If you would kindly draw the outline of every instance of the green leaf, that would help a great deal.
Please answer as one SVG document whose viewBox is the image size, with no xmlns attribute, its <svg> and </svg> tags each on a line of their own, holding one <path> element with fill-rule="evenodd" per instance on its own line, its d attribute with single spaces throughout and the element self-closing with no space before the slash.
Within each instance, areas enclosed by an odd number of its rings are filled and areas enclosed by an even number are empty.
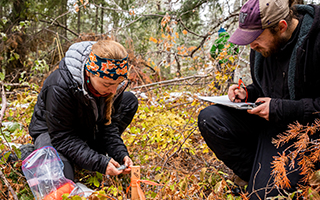
<svg viewBox="0 0 320 200">
<path fill-rule="evenodd" d="M 21 153 L 20 149 L 15 146 L 12 146 L 13 149 L 15 153 L 20 160 L 21 157 Z"/>
<path fill-rule="evenodd" d="M 174 185 L 170 185 L 170 188 L 173 192 L 174 188 Z"/>
<path fill-rule="evenodd" d="M 20 54 L 14 53 L 14 57 L 17 61 L 18 60 L 20 56 L 18 55 Z"/>
<path fill-rule="evenodd" d="M 93 184 L 97 187 L 101 186 L 100 185 L 100 183 L 97 178 L 98 177 L 94 177 Z"/>
<path fill-rule="evenodd" d="M 8 39 L 6 34 L 1 32 L 0 34 L 2 38 L 3 41 L 6 41 Z"/>
<path fill-rule="evenodd" d="M 73 196 L 72 199 L 73 200 L 82 200 L 82 198 L 80 196 L 76 195 L 77 196 Z"/>
<path fill-rule="evenodd" d="M 4 162 L 7 162 L 9 155 L 10 157 L 11 152 L 9 151 L 5 153 L 2 159 L 3 159 Z"/>
<path fill-rule="evenodd" d="M 68 199 L 69 194 L 68 196 L 68 194 L 63 194 L 62 196 L 62 200 L 64 200 Z"/>
<path fill-rule="evenodd" d="M 0 72 L 0 81 L 3 81 L 5 78 L 5 74 Z"/>
<path fill-rule="evenodd" d="M 11 124 L 8 126 L 8 131 L 13 132 L 18 129 L 21 129 L 21 125 L 19 123 L 15 122 Z"/>
<path fill-rule="evenodd" d="M 4 24 L 6 24 L 8 20 L 6 18 L 2 18 L 3 25 Z"/>
<path fill-rule="evenodd" d="M 98 180 L 102 180 L 103 179 L 103 175 L 101 174 L 102 173 L 96 172 L 96 177 L 97 175 Z"/>
</svg>

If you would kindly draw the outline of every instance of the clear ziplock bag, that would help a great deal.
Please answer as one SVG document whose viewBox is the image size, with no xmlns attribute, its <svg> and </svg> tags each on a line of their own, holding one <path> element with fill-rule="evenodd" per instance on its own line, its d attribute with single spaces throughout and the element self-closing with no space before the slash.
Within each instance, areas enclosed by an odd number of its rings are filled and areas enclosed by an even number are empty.
<svg viewBox="0 0 320 200">
<path fill-rule="evenodd" d="M 53 147 L 49 146 L 45 146 L 32 152 L 22 163 L 22 170 L 25 176 L 33 194 L 36 200 L 61 200 L 64 193 L 71 193 L 76 186 L 73 182 L 65 177 L 63 171 L 64 166 L 57 152 Z"/>
</svg>

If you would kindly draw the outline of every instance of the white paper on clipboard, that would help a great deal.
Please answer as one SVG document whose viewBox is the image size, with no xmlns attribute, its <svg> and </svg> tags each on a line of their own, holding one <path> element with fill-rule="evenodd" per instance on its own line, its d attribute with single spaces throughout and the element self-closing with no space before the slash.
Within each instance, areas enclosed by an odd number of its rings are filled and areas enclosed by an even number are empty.
<svg viewBox="0 0 320 200">
<path fill-rule="evenodd" d="M 255 103 L 249 102 L 246 103 L 244 102 L 237 103 L 230 101 L 229 97 L 226 95 L 222 95 L 224 96 L 210 96 L 212 97 L 206 96 L 198 96 L 199 99 L 210 102 L 217 104 L 226 106 L 238 109 L 246 110 L 251 109 L 255 107 Z"/>
</svg>

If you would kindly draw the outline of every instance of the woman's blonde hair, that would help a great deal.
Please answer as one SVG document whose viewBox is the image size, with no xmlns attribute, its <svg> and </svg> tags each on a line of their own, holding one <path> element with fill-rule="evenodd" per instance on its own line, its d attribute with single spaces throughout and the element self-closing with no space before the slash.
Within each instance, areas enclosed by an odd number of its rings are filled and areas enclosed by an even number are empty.
<svg viewBox="0 0 320 200">
<path fill-rule="evenodd" d="M 115 59 L 121 59 L 126 58 L 128 54 L 125 48 L 119 43 L 115 41 L 111 40 L 101 40 L 92 45 L 92 52 L 98 56 L 102 58 Z M 111 124 L 111 116 L 113 108 L 113 102 L 114 94 L 110 94 L 112 95 L 108 95 L 105 101 L 105 108 L 106 106 L 105 114 L 107 122 L 104 124 L 107 125 Z"/>
</svg>

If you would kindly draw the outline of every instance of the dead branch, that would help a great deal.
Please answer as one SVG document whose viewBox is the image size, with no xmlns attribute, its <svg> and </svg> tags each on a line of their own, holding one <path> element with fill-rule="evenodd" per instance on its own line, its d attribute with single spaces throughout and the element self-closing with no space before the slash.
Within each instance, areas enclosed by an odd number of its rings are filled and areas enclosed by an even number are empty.
<svg viewBox="0 0 320 200">
<path fill-rule="evenodd" d="M 23 84 L 19 83 L 2 83 L 3 85 L 17 87 L 29 87 L 29 85 L 25 84 L 21 83 Z"/>
<path fill-rule="evenodd" d="M 174 55 L 177 65 L 177 72 L 179 77 L 181 77 L 181 72 L 180 69 L 181 71 L 181 66 L 179 60 L 177 56 L 177 54 Z"/>
<path fill-rule="evenodd" d="M 191 130 L 189 134 L 185 139 L 180 146 L 178 150 L 177 150 L 167 157 L 163 164 L 162 163 L 162 168 L 164 168 L 164 167 L 167 163 L 168 160 L 174 155 L 178 153 L 181 149 L 181 148 L 187 139 L 193 134 L 196 129 L 197 128 L 193 128 L 193 130 Z"/>
<path fill-rule="evenodd" d="M 43 29 L 38 32 L 38 33 L 42 31 L 43 30 L 50 32 L 54 34 L 58 34 L 59 36 L 60 37 L 61 37 L 70 43 L 72 42 L 67 38 L 64 36 L 60 34 L 55 31 L 45 28 L 43 28 Z"/>
<path fill-rule="evenodd" d="M 1 169 L 0 172 L 0 176 L 3 180 L 5 183 L 5 184 L 8 188 L 12 195 L 14 200 L 19 200 L 16 194 L 6 178 L 3 173 Z"/>
<path fill-rule="evenodd" d="M 140 86 L 139 86 L 132 88 L 132 90 L 137 89 L 148 87 L 150 87 L 156 85 L 166 84 L 179 82 L 195 78 L 205 78 L 211 76 L 209 75 L 193 75 L 195 76 L 190 76 L 183 78 L 168 80 L 152 83 Z"/>
<path fill-rule="evenodd" d="M 219 23 L 212 28 L 210 32 L 209 32 L 205 35 L 199 35 L 188 29 L 182 21 L 181 18 L 177 19 L 177 22 L 180 22 L 182 26 L 183 26 L 186 31 L 196 36 L 203 38 L 199 45 L 191 52 L 189 56 L 192 57 L 193 57 L 193 54 L 201 48 L 206 41 L 208 37 L 212 35 L 215 29 L 221 25 L 222 23 L 223 22 L 224 22 L 230 19 L 231 18 L 238 16 L 238 12 L 237 11 L 235 12 L 224 19 Z"/>
<path fill-rule="evenodd" d="M 53 21 L 55 22 L 48 21 L 41 19 L 39 19 L 39 21 L 52 25 L 54 25 L 62 28 L 70 32 L 76 36 L 79 37 L 79 34 L 68 28 L 64 25 L 58 22 L 59 21 Z"/>
<path fill-rule="evenodd" d="M 1 88 L 1 93 L 2 101 L 2 105 L 0 113 L 0 127 L 2 127 L 2 121 L 5 113 L 6 107 L 7 105 L 5 92 L 4 85 L 2 82 L 2 81 L 0 82 Z"/>
<path fill-rule="evenodd" d="M 6 106 L 7 108 L 6 96 L 5 92 L 4 85 L 1 81 L 0 83 L 1 87 L 1 91 L 2 105 L 0 113 L 0 130 L 2 126 L 2 121 L 5 114 Z M 0 171 L 0 176 L 3 180 L 11 193 L 14 199 L 14 200 L 18 200 L 18 198 L 16 194 L 6 178 L 3 173 L 1 169 Z"/>
<path fill-rule="evenodd" d="M 4 85 L 1 81 L 0 83 L 1 87 L 1 91 L 2 105 L 0 113 L 0 131 L 4 139 L 8 145 L 8 146 L 10 149 L 11 150 L 12 150 L 9 144 L 9 143 L 3 133 L 1 127 L 2 127 L 2 123 L 4 115 L 5 115 L 5 111 L 7 107 L 6 94 L 4 89 Z"/>
<path fill-rule="evenodd" d="M 146 90 L 151 91 L 158 88 L 162 87 L 177 86 L 184 86 L 188 85 L 188 86 L 203 85 L 207 85 L 211 83 L 213 81 L 208 81 L 210 82 L 200 83 L 191 83 L 193 84 L 187 83 L 179 83 L 169 84 L 159 85 L 154 87 L 150 87 Z"/>
<path fill-rule="evenodd" d="M 178 20 L 177 18 L 177 22 L 180 22 L 182 26 L 183 26 L 186 31 L 194 35 L 199 37 L 206 38 L 206 36 L 202 36 L 198 34 L 197 34 L 194 32 L 188 29 L 182 21 L 180 17 Z"/>
</svg>

